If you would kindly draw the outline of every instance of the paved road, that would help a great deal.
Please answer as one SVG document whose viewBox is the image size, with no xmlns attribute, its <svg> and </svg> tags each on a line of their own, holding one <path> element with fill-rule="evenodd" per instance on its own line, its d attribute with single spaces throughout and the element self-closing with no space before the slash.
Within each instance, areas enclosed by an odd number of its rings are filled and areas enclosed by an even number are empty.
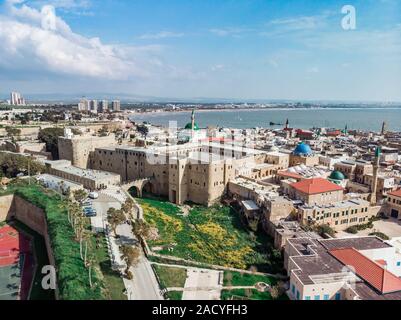
<svg viewBox="0 0 401 320">
<path fill-rule="evenodd" d="M 134 278 L 130 280 L 123 278 L 124 283 L 128 293 L 128 300 L 163 300 L 163 297 L 160 293 L 159 286 L 150 264 L 142 252 L 139 264 L 135 268 L 131 268 Z M 93 207 L 97 210 L 98 214 L 97 220 L 95 224 L 100 225 L 107 224 L 107 211 L 111 206 L 117 209 L 121 209 L 121 203 L 114 197 L 109 196 L 111 195 L 100 194 L 99 198 L 93 201 Z M 132 232 L 131 226 L 124 224 L 117 227 L 116 231 L 120 238 L 116 241 L 118 245 L 124 244 L 131 245 L 136 245 L 138 241 Z"/>
<path fill-rule="evenodd" d="M 163 300 L 163 297 L 160 293 L 160 289 L 152 268 L 142 251 L 142 254 L 139 263 L 133 268 L 131 268 L 131 272 L 133 273 L 134 277 L 132 280 L 124 279 L 124 282 L 129 293 L 129 300 Z M 123 237 L 119 238 L 126 244 L 135 244 L 139 242 L 133 234 L 130 226 L 126 224 L 123 225 L 120 225 L 117 229 L 117 233 Z"/>
</svg>

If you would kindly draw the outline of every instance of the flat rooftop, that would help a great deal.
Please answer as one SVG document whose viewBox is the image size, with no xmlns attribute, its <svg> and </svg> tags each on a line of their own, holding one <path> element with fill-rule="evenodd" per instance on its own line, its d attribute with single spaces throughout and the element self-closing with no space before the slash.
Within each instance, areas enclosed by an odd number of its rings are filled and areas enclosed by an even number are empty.
<svg viewBox="0 0 401 320">
<path fill-rule="evenodd" d="M 61 178 L 53 175 L 47 174 L 42 174 L 38 176 L 37 175 L 37 180 L 43 181 L 47 183 L 50 183 L 57 184 L 62 182 L 65 187 L 82 187 L 82 184 L 79 184 L 66 179 Z"/>
<path fill-rule="evenodd" d="M 339 209 L 352 207 L 355 206 L 369 206 L 370 204 L 369 202 L 360 198 L 356 198 L 354 199 L 346 200 L 338 202 L 334 202 L 330 204 L 324 205 L 303 205 L 302 208 L 307 209 L 322 209 L 339 208 Z"/>
<path fill-rule="evenodd" d="M 62 171 L 67 173 L 70 174 L 84 178 L 93 180 L 102 179 L 113 177 L 119 177 L 119 175 L 117 174 L 104 171 L 85 169 L 69 165 L 56 165 L 58 166 L 53 166 L 54 169 Z"/>
</svg>

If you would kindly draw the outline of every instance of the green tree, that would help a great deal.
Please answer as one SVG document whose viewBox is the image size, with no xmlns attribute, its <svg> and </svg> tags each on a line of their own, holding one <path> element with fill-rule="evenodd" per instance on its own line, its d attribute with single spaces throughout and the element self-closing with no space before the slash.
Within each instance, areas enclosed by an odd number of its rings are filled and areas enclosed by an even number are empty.
<svg viewBox="0 0 401 320">
<path fill-rule="evenodd" d="M 101 129 L 98 130 L 98 132 L 99 136 L 103 137 L 108 135 L 109 133 L 109 131 L 106 125 L 103 125 Z"/>
<path fill-rule="evenodd" d="M 130 217 L 134 206 L 134 203 L 132 199 L 131 198 L 127 198 L 127 199 L 122 206 L 121 209 L 124 213 L 130 215 Z"/>
<path fill-rule="evenodd" d="M 133 223 L 132 230 L 133 232 L 137 237 L 144 238 L 146 239 L 149 235 L 150 231 L 150 227 L 145 221 L 141 220 L 137 220 Z"/>
<path fill-rule="evenodd" d="M 116 230 L 117 226 L 123 223 L 126 219 L 125 215 L 124 214 L 121 210 L 117 210 L 114 208 L 110 208 L 107 213 L 108 213 L 107 219 L 112 229 L 115 236 L 117 236 Z"/>
<path fill-rule="evenodd" d="M 335 230 L 332 228 L 327 224 L 323 224 L 315 226 L 315 230 L 319 235 L 323 236 L 327 234 L 328 235 L 332 237 L 335 235 Z"/>
<path fill-rule="evenodd" d="M 127 245 L 124 245 L 120 247 L 121 255 L 121 259 L 123 259 L 124 260 L 126 264 L 126 268 L 125 273 L 128 277 L 129 274 L 129 269 L 134 266 L 139 262 L 140 253 L 140 249 L 137 247 L 135 247 Z"/>
<path fill-rule="evenodd" d="M 40 141 L 46 144 L 46 150 L 52 154 L 53 160 L 57 160 L 59 159 L 58 146 L 58 138 L 64 135 L 64 130 L 63 128 L 55 127 L 50 127 L 52 128 L 47 128 L 39 130 L 38 138 Z"/>
<path fill-rule="evenodd" d="M 45 171 L 45 166 L 35 160 L 31 157 L 28 157 L 16 154 L 5 154 L 0 157 L 0 166 L 1 170 L 5 176 L 9 178 L 13 178 L 17 176 L 17 175 L 21 173 L 33 175 L 36 175 Z"/>
<path fill-rule="evenodd" d="M 73 192 L 74 199 L 78 202 L 80 203 L 87 198 L 87 194 L 88 195 L 86 191 L 82 189 L 78 189 Z"/>
</svg>

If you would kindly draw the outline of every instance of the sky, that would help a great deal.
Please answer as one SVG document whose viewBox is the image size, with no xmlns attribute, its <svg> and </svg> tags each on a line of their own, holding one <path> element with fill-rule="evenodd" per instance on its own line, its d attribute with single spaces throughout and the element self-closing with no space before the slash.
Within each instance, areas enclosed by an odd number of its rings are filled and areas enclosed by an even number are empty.
<svg viewBox="0 0 401 320">
<path fill-rule="evenodd" d="M 357 1 L 317 0 L 46 0 L 0 0 L 0 94 L 7 94 L 12 91 L 19 91 L 25 95 L 58 93 L 87 95 L 102 93 L 187 99 L 196 98 L 323 100 L 374 101 L 401 101 L 401 0 L 363 0 Z M 341 10 L 346 4 L 355 7 L 355 29 L 343 29 L 343 20 L 349 16 Z"/>
</svg>

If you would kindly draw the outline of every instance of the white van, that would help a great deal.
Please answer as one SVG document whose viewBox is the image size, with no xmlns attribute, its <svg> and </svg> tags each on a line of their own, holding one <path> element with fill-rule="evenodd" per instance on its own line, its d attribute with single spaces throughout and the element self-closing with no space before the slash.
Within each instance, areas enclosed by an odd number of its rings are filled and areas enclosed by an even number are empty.
<svg viewBox="0 0 401 320">
<path fill-rule="evenodd" d="M 91 199 L 98 199 L 99 195 L 97 192 L 92 192 L 90 193 L 89 193 L 88 197 Z"/>
</svg>

